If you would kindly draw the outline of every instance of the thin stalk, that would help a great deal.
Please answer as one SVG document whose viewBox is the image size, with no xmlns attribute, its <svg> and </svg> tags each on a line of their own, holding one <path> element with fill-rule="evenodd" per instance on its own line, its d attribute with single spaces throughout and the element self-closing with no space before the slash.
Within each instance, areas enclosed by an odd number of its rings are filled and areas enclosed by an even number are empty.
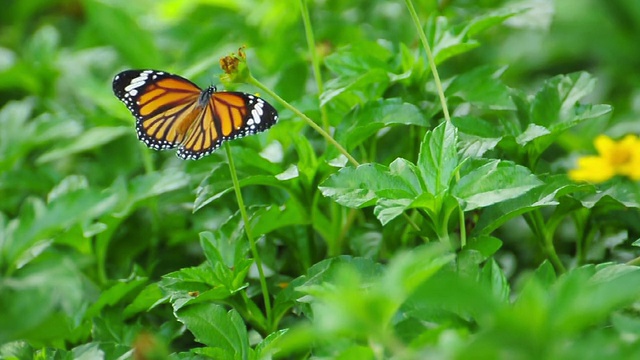
<svg viewBox="0 0 640 360">
<path fill-rule="evenodd" d="M 319 96 L 323 93 L 323 82 L 320 70 L 320 63 L 317 52 L 314 35 L 311 23 L 307 4 L 307 0 L 300 0 L 301 10 L 303 23 L 305 28 L 305 32 L 309 53 L 311 57 L 313 72 Z M 323 129 L 328 132 L 329 130 L 329 124 L 326 109 L 322 104 L 320 107 L 321 118 Z"/>
<path fill-rule="evenodd" d="M 251 233 L 250 223 L 249 220 L 244 203 L 231 151 L 231 148 L 228 142 L 225 142 L 225 150 L 227 155 L 229 167 L 234 188 L 239 208 L 244 224 L 244 228 L 249 242 L 252 255 L 255 260 L 259 275 L 259 279 L 263 296 L 263 299 L 265 306 L 267 322 L 267 329 L 271 330 L 272 326 L 272 319 L 270 298 L 262 263 L 255 241 Z"/>
<path fill-rule="evenodd" d="M 279 96 L 277 94 L 261 83 L 251 75 L 249 75 L 248 82 L 253 85 L 259 88 L 282 104 L 285 107 L 301 118 L 311 127 L 322 136 L 350 161 L 349 162 L 355 166 L 359 166 L 361 164 L 349 154 L 347 150 L 331 137 L 331 135 L 319 126 L 312 120 L 293 106 Z"/>
<path fill-rule="evenodd" d="M 432 73 L 443 112 L 444 117 L 447 122 L 451 121 L 446 99 L 433 54 L 431 50 L 425 33 L 424 32 L 416 11 L 411 0 L 405 0 L 406 5 L 418 34 L 418 35 L 425 50 L 430 68 Z M 460 236 L 461 245 L 463 248 L 466 244 L 466 234 L 464 212 L 460 206 L 459 208 L 460 217 L 459 218 Z M 460 181 L 460 176 L 457 170 L 455 174 L 456 181 Z"/>
<path fill-rule="evenodd" d="M 433 75 L 436 87 L 443 111 L 445 120 L 448 122 L 450 121 L 450 117 L 442 85 L 437 69 L 434 58 L 427 40 L 426 35 L 423 30 L 419 19 L 411 0 L 405 0 L 407 7 L 427 55 L 429 65 Z"/>
<path fill-rule="evenodd" d="M 539 210 L 534 210 L 527 215 L 528 222 L 537 238 L 547 258 L 559 273 L 565 273 L 566 269 L 557 254 L 553 241 L 553 233 L 544 230 L 546 228 L 543 217 Z"/>
<path fill-rule="evenodd" d="M 465 219 L 464 214 L 464 212 L 461 206 L 456 207 L 458 208 L 460 223 L 459 228 L 460 226 L 460 245 L 463 249 L 466 245 L 466 224 L 464 220 Z"/>
</svg>

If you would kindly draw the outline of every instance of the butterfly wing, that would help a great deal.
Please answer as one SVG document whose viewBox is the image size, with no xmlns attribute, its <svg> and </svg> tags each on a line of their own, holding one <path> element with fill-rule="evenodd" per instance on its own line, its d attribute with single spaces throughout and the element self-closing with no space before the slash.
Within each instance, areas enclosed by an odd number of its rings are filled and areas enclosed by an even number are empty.
<svg viewBox="0 0 640 360">
<path fill-rule="evenodd" d="M 127 107 L 136 119 L 136 128 L 139 139 L 149 147 L 158 150 L 174 148 L 183 143 L 195 120 L 202 118 L 203 108 L 197 104 L 202 90 L 192 82 L 179 76 L 160 71 L 150 70 L 127 70 L 116 75 L 113 81 L 113 92 Z"/>
<path fill-rule="evenodd" d="M 277 122 L 278 116 L 277 111 L 266 101 L 256 96 L 240 92 L 215 92 L 208 89 L 211 93 L 210 100 L 196 119 L 186 139 L 176 155 L 184 159 L 198 159 L 211 153 L 224 141 L 238 138 L 267 130 Z"/>
</svg>

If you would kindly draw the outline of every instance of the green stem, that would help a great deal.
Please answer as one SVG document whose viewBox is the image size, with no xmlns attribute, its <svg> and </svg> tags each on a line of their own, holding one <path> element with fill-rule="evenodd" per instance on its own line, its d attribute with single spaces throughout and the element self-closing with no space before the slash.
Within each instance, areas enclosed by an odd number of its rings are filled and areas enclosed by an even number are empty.
<svg viewBox="0 0 640 360">
<path fill-rule="evenodd" d="M 317 54 L 313 30 L 311 23 L 307 4 L 307 0 L 300 0 L 302 19 L 304 24 L 308 50 L 311 57 L 313 72 L 319 96 L 323 93 L 323 83 L 320 68 L 320 62 Z M 329 124 L 326 110 L 324 106 L 320 106 L 322 124 L 324 131 L 329 131 Z"/>
<path fill-rule="evenodd" d="M 550 231 L 545 231 L 546 226 L 545 226 L 543 217 L 539 210 L 534 210 L 528 214 L 528 216 L 530 221 L 528 221 L 538 240 L 546 256 L 559 273 L 565 273 L 566 269 L 557 254 L 553 241 L 553 233 Z"/>
<path fill-rule="evenodd" d="M 432 73 L 446 123 L 451 121 L 446 99 L 433 54 L 431 50 L 425 33 L 424 32 L 416 11 L 411 0 L 405 0 L 406 5 L 426 53 L 429 65 Z M 460 225 L 461 246 L 466 245 L 466 232 L 464 218 L 464 213 L 460 207 Z M 460 181 L 460 176 L 457 170 L 455 174 L 456 181 Z"/>
<path fill-rule="evenodd" d="M 465 221 L 464 212 L 461 206 L 458 206 L 459 217 L 460 225 L 460 245 L 463 249 L 466 245 L 466 225 Z M 459 175 L 457 172 L 455 173 Z"/>
<path fill-rule="evenodd" d="M 285 107 L 301 118 L 311 127 L 322 136 L 338 150 L 342 154 L 349 160 L 349 162 L 355 166 L 359 166 L 361 164 L 351 156 L 346 149 L 345 149 L 325 131 L 312 120 L 279 96 L 277 94 L 261 83 L 251 75 L 249 75 L 248 82 L 253 85 L 259 88 L 282 104 Z"/>
<path fill-rule="evenodd" d="M 270 298 L 262 263 L 255 241 L 251 233 L 251 227 L 244 203 L 231 151 L 231 148 L 228 142 L 225 142 L 225 150 L 227 155 L 230 172 L 239 208 L 244 224 L 244 228 L 249 242 L 252 254 L 255 260 L 259 275 L 259 279 L 263 296 L 265 306 L 267 322 L 267 329 L 272 329 L 272 320 Z"/>
<path fill-rule="evenodd" d="M 448 122 L 450 121 L 450 117 L 442 85 L 437 69 L 434 58 L 427 40 L 426 35 L 423 30 L 419 19 L 411 0 L 405 0 L 407 7 L 417 31 L 423 46 L 426 52 L 431 71 L 432 71 L 436 87 L 443 111 L 445 120 Z"/>
</svg>

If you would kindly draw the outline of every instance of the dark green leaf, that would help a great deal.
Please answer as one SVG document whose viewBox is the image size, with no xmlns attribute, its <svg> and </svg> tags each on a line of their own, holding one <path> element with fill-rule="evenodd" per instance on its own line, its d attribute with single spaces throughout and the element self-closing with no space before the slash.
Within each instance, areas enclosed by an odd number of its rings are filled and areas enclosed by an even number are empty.
<svg viewBox="0 0 640 360">
<path fill-rule="evenodd" d="M 372 135 L 384 127 L 396 124 L 401 125 L 415 125 L 425 127 L 428 125 L 424 117 L 416 106 L 402 101 L 397 99 L 385 99 L 367 103 L 360 107 L 356 107 L 340 125 L 345 125 L 339 127 L 337 139 L 340 143 L 346 144 L 349 149 L 353 149 Z"/>
<path fill-rule="evenodd" d="M 446 90 L 447 97 L 455 97 L 459 98 L 463 101 L 469 103 L 473 106 L 483 109 L 498 110 L 516 110 L 511 98 L 509 90 L 499 79 L 506 69 L 506 67 L 492 67 L 486 66 L 477 68 L 464 74 L 457 76 L 451 83 Z"/>
</svg>

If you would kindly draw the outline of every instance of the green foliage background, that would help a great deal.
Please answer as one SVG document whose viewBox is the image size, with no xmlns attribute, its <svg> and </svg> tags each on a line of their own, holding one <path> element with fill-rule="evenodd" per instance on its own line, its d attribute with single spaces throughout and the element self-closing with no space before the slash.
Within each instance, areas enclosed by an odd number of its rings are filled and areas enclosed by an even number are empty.
<svg viewBox="0 0 640 360">
<path fill-rule="evenodd" d="M 566 176 L 578 155 L 593 153 L 592 138 L 603 133 L 613 137 L 640 132 L 640 46 L 640 3 L 634 0 L 413 1 L 443 83 L 451 120 L 447 122 L 429 62 L 405 1 L 203 0 L 28 0 L 3 2 L 0 23 L 0 357 L 12 359 L 191 359 L 336 358 L 555 359 L 638 358 L 640 350 L 638 247 L 640 195 L 638 185 L 620 177 L 601 185 L 573 184 Z M 280 122 L 267 132 L 230 143 L 254 240 L 246 237 L 224 148 L 197 162 L 181 161 L 171 152 L 152 152 L 136 139 L 133 117 L 111 92 L 113 75 L 127 68 L 153 68 L 180 74 L 203 86 L 220 83 L 218 60 L 245 45 L 251 74 L 294 108 L 288 108 L 269 93 L 260 93 L 280 111 Z M 362 165 L 354 166 L 292 110 L 301 111 L 326 129 Z M 259 89 L 246 83 L 226 85 L 255 94 Z M 313 61 L 319 65 L 319 78 L 314 76 Z M 263 265 L 264 277 L 257 271 L 256 260 Z M 255 239 L 259 260 L 250 250 Z"/>
</svg>

